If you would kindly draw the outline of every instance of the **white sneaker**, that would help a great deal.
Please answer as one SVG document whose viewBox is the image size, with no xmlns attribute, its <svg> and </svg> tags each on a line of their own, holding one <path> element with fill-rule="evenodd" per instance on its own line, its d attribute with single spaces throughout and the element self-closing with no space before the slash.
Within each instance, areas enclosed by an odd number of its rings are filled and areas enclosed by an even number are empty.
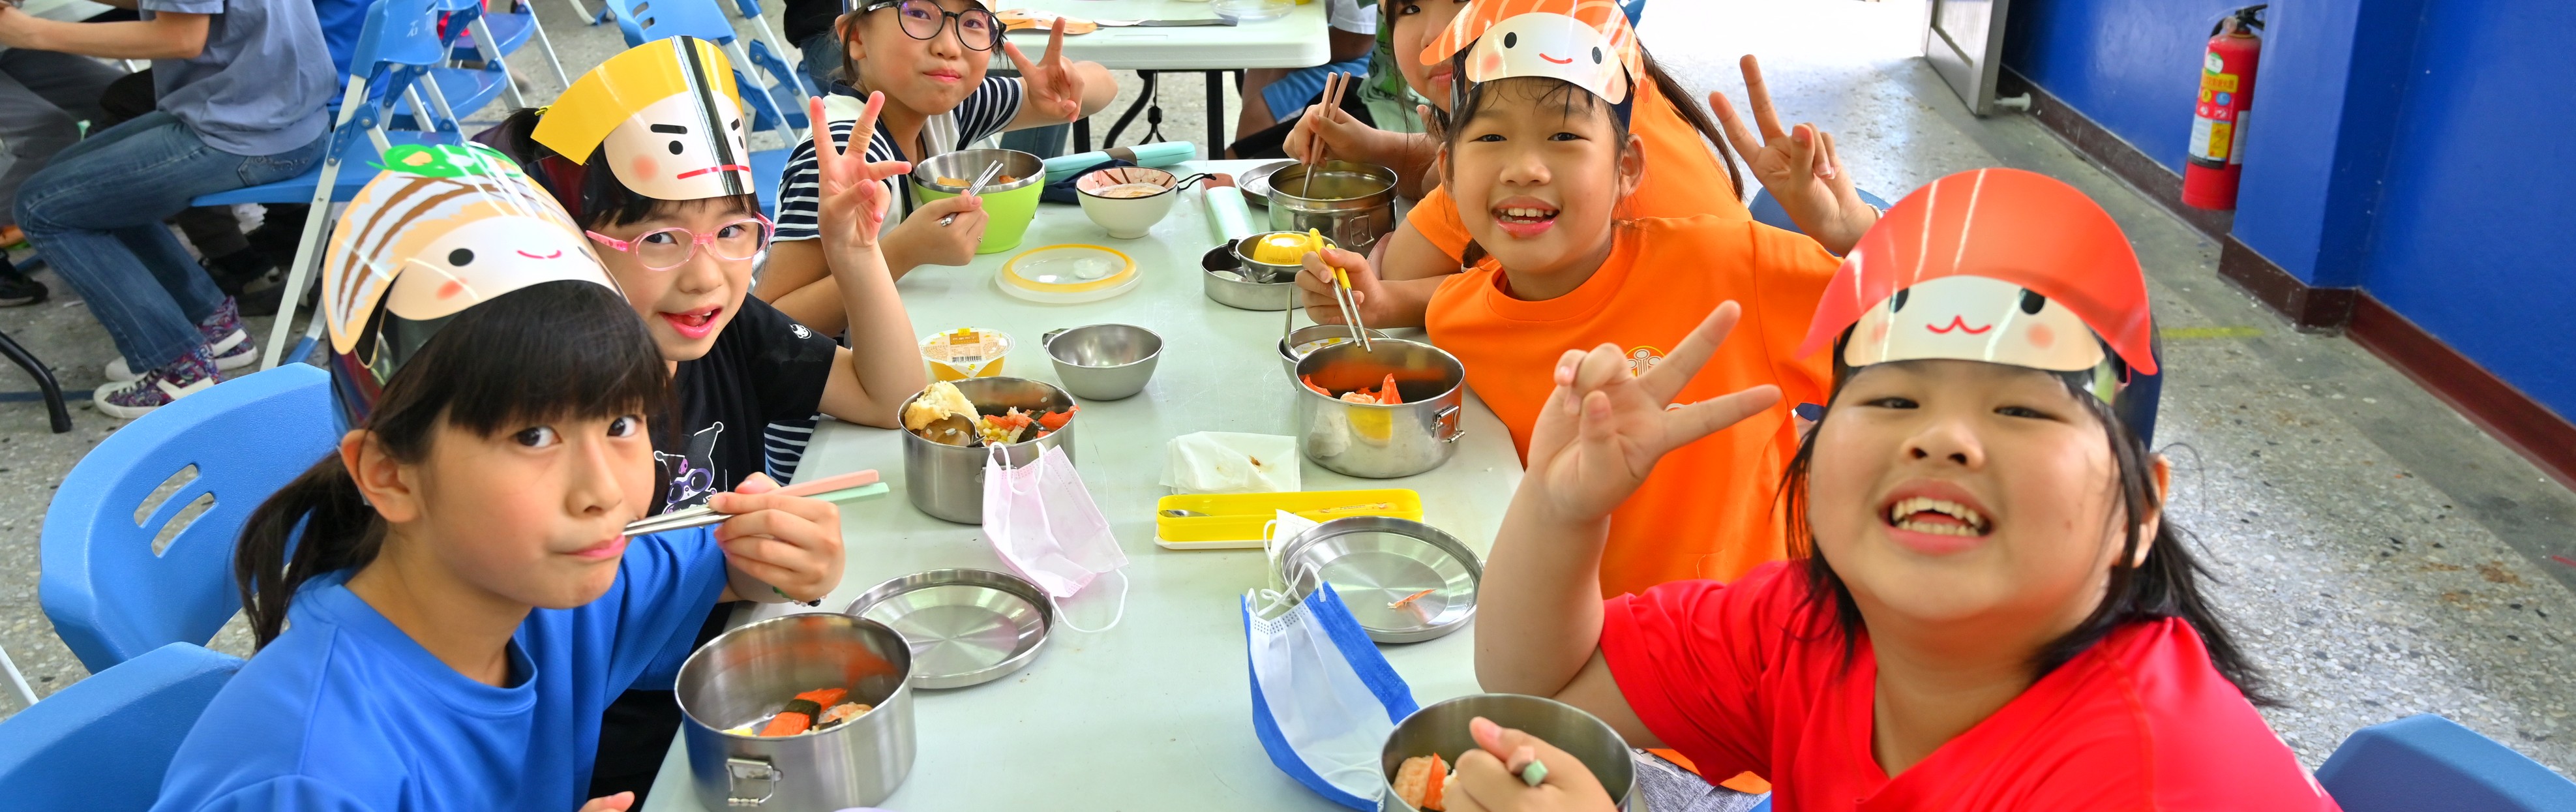
<svg viewBox="0 0 2576 812">
<path fill-rule="evenodd" d="M 206 346 L 219 369 L 228 371 L 245 367 L 257 362 L 259 354 L 245 330 L 235 330 L 231 335 Z M 131 371 L 123 358 L 118 357 L 107 364 L 104 369 L 105 377 L 112 382 L 126 382 L 138 379 L 140 375 Z"/>
<path fill-rule="evenodd" d="M 172 381 L 158 369 L 139 380 L 122 382 L 111 381 L 100 386 L 93 392 L 93 405 L 100 412 L 114 418 L 132 420 L 181 398 L 214 387 L 218 381 L 212 376 L 204 376 L 183 385 Z"/>
</svg>

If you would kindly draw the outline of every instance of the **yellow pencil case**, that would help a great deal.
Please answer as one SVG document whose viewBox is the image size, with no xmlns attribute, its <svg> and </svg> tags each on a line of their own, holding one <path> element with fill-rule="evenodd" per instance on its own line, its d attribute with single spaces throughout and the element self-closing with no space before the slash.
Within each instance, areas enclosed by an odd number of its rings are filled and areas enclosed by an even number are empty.
<svg viewBox="0 0 2576 812">
<path fill-rule="evenodd" d="M 1281 509 L 1320 522 L 1353 516 L 1387 516 L 1419 521 L 1423 518 L 1420 494 L 1410 489 L 1363 490 L 1185 495 L 1165 496 L 1157 502 L 1155 543 L 1167 549 L 1261 549 L 1264 529 Z M 1191 511 L 1205 516 L 1173 516 L 1163 511 Z"/>
</svg>

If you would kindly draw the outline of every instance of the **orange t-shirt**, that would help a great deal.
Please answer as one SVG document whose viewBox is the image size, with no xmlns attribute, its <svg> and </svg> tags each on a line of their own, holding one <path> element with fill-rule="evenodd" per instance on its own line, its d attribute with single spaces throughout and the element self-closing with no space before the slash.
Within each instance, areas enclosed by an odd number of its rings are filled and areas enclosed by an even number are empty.
<svg viewBox="0 0 2576 812">
<path fill-rule="evenodd" d="M 1621 216 L 1679 218 L 1710 215 L 1727 220 L 1751 220 L 1750 212 L 1734 192 L 1724 163 L 1708 143 L 1650 83 L 1641 83 L 1632 109 L 1631 132 L 1639 136 L 1644 147 L 1646 172 L 1637 189 L 1622 202 Z M 1429 192 L 1409 213 L 1406 220 L 1446 255 L 1460 258 L 1471 237 L 1460 218 L 1456 204 L 1444 185 Z"/>
<path fill-rule="evenodd" d="M 1507 279 L 1490 259 L 1469 271 L 1445 278 L 1428 307 L 1426 327 L 1433 342 L 1462 360 L 1469 385 L 1505 424 L 1525 461 L 1534 420 L 1553 389 L 1553 364 L 1563 351 L 1611 343 L 1629 350 L 1633 370 L 1651 367 L 1723 301 L 1738 301 L 1744 312 L 1733 333 L 1676 400 L 1687 404 L 1766 383 L 1780 386 L 1783 401 L 1761 414 L 1667 454 L 1638 490 L 1613 513 L 1600 576 L 1604 595 L 1640 593 L 1657 584 L 1696 577 L 1726 581 L 1785 554 L 1781 517 L 1772 505 L 1781 477 L 1797 446 L 1791 410 L 1799 403 L 1824 403 L 1832 380 L 1828 353 L 1794 356 L 1838 261 L 1804 236 L 1759 224 L 1706 216 L 1644 219 L 1617 230 L 1613 251 L 1591 278 L 1565 296 L 1545 301 L 1522 301 L 1506 293 Z"/>
</svg>

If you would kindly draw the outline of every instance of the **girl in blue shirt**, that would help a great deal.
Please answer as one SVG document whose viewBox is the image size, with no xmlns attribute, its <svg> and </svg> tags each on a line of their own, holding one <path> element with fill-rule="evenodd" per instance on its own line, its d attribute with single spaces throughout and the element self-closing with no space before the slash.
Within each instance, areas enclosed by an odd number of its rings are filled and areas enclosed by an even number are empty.
<svg viewBox="0 0 2576 812">
<path fill-rule="evenodd" d="M 357 318 L 331 317 L 336 387 L 353 428 L 337 449 L 255 511 L 237 551 L 237 575 L 259 651 L 218 695 L 177 752 L 155 810 L 625 810 L 632 795 L 585 800 L 602 707 L 632 685 L 669 685 L 712 604 L 735 599 L 733 583 L 798 600 L 818 599 L 838 584 L 842 560 L 837 512 L 828 502 L 775 495 L 763 479 L 709 501 L 732 518 L 720 526 L 629 539 L 622 527 L 646 514 L 654 494 L 654 459 L 645 426 L 667 400 L 668 373 L 651 337 L 562 218 L 560 230 L 484 221 L 454 229 L 463 239 L 429 238 L 394 267 L 429 267 L 434 272 L 324 280 L 330 297 L 362 296 Z M 427 221 L 385 238 L 399 243 L 441 223 Z M 422 210 L 455 199 L 425 192 L 414 199 Z"/>
</svg>

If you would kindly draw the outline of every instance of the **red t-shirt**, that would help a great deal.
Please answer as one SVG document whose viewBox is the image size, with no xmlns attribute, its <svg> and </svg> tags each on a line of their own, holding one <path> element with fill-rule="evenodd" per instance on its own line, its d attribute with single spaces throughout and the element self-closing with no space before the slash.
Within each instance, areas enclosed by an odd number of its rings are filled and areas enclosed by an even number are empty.
<svg viewBox="0 0 2576 812">
<path fill-rule="evenodd" d="M 1731 584 L 1683 580 L 1607 601 L 1600 648 L 1626 701 L 1657 737 L 1714 776 L 1749 770 L 1771 778 L 1780 812 L 1934 810 L 2237 810 L 2329 812 L 2338 809 L 2237 689 L 2212 667 L 2197 632 L 2179 618 L 2127 625 L 2044 677 L 1996 712 L 1891 781 L 1877 763 L 1871 746 L 1876 669 L 1871 647 L 1864 638 L 1846 669 L 1829 608 L 1806 607 L 1803 564 L 1780 562 L 1756 570 Z"/>
</svg>

